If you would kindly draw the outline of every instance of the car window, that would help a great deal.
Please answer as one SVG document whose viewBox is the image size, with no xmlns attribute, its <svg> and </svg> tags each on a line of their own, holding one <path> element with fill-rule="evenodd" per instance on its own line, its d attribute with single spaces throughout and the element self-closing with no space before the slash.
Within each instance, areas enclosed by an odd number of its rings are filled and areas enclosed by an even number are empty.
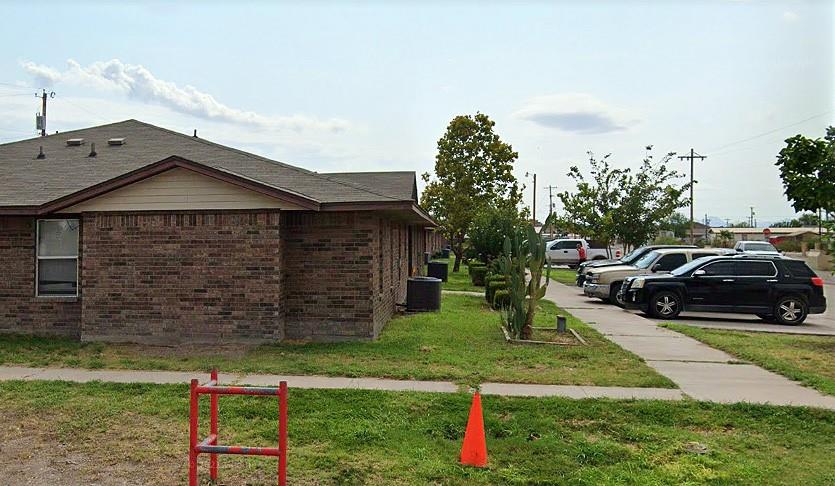
<svg viewBox="0 0 835 486">
<path fill-rule="evenodd" d="M 736 263 L 737 275 L 741 276 L 768 277 L 772 277 L 776 275 L 776 270 L 774 266 L 771 262 L 759 261 L 738 261 Z"/>
<path fill-rule="evenodd" d="M 775 252 L 777 251 L 775 247 L 769 243 L 761 242 L 756 242 L 752 243 L 746 243 L 743 250 L 750 251 L 766 251 Z"/>
<path fill-rule="evenodd" d="M 646 247 L 642 246 L 631 251 L 624 257 L 620 259 L 623 263 L 632 263 L 636 262 L 650 250 Z"/>
<path fill-rule="evenodd" d="M 783 263 L 790 273 L 792 277 L 804 278 L 817 276 L 816 275 L 813 270 L 804 262 L 800 261 L 785 260 L 781 263 Z"/>
<path fill-rule="evenodd" d="M 735 276 L 735 267 L 733 261 L 721 261 L 719 262 L 711 263 L 701 268 L 701 270 L 704 270 L 706 276 Z"/>
<path fill-rule="evenodd" d="M 659 253 L 655 251 L 651 251 L 653 252 L 648 253 L 641 258 L 635 264 L 638 268 L 645 269 L 649 268 L 652 263 L 659 257 Z"/>
<path fill-rule="evenodd" d="M 659 259 L 657 263 L 653 266 L 653 270 L 662 271 L 669 271 L 673 270 L 686 263 L 687 259 L 685 255 L 680 253 L 674 254 L 668 254 Z"/>
<path fill-rule="evenodd" d="M 695 259 L 712 256 L 716 256 L 716 254 L 714 253 L 694 253 L 692 258 L 695 260 Z"/>
<path fill-rule="evenodd" d="M 702 261 L 693 260 L 693 261 L 679 267 L 672 271 L 672 275 L 679 276 L 683 275 L 700 266 L 705 263 Z"/>
</svg>

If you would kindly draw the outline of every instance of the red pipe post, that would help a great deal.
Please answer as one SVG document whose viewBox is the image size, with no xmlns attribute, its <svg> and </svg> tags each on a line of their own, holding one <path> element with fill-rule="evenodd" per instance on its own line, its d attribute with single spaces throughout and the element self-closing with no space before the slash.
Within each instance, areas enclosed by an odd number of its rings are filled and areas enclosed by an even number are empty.
<svg viewBox="0 0 835 486">
<path fill-rule="evenodd" d="M 278 478 L 279 486 L 286 486 L 287 459 L 286 457 L 287 445 L 287 419 L 288 415 L 287 404 L 287 381 L 281 381 L 279 385 L 279 450 L 280 452 L 278 468 Z"/>
<path fill-rule="evenodd" d="M 197 471 L 197 457 L 198 453 L 196 449 L 197 445 L 198 429 L 198 396 L 197 391 L 198 383 L 198 379 L 192 379 L 190 383 L 190 403 L 189 420 L 190 424 L 189 431 L 189 486 L 198 486 Z"/>
<path fill-rule="evenodd" d="M 214 440 L 211 445 L 218 445 L 218 395 L 212 394 L 210 397 L 210 434 L 214 436 Z M 216 481 L 218 473 L 218 457 L 216 453 L 212 453 L 210 456 L 210 477 L 212 481 Z M 211 380 L 216 383 L 218 382 L 218 372 L 216 368 L 211 371 Z"/>
</svg>

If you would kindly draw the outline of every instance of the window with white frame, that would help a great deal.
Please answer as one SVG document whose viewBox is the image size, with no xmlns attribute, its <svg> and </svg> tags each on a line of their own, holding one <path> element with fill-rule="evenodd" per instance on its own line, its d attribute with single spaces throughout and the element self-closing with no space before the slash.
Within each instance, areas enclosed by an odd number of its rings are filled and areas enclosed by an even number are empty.
<svg viewBox="0 0 835 486">
<path fill-rule="evenodd" d="M 75 219 L 45 219 L 37 221 L 37 286 L 36 291 L 38 296 L 78 296 L 78 265 L 79 221 Z"/>
</svg>

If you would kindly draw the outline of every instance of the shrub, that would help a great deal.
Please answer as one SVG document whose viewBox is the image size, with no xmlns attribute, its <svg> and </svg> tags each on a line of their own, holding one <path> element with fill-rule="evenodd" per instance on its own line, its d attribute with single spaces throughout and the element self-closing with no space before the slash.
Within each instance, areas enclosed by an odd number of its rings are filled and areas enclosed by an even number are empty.
<svg viewBox="0 0 835 486">
<path fill-rule="evenodd" d="M 501 204 L 497 206 L 488 205 L 483 207 L 474 215 L 472 223 L 468 231 L 469 243 L 475 255 L 485 260 L 493 260 L 502 254 L 504 238 L 513 234 L 517 225 L 523 223 L 515 204 Z"/>
<path fill-rule="evenodd" d="M 510 304 L 510 292 L 506 289 L 497 289 L 494 294 L 492 305 L 493 308 L 497 310 L 507 308 Z"/>
<path fill-rule="evenodd" d="M 801 243 L 797 240 L 792 239 L 788 239 L 776 243 L 775 246 L 778 250 L 786 252 L 801 252 Z"/>
<path fill-rule="evenodd" d="M 473 272 L 475 269 L 480 268 L 484 268 L 486 272 L 486 265 L 480 262 L 476 261 L 470 261 L 468 264 L 468 272 L 470 277 L 472 278 Z"/>
<path fill-rule="evenodd" d="M 482 265 L 477 267 L 471 267 L 471 280 L 474 286 L 485 286 L 485 279 L 487 272 L 487 267 Z"/>
<path fill-rule="evenodd" d="M 495 292 L 502 289 L 506 289 L 507 285 L 503 277 L 499 275 L 500 279 L 495 281 L 495 277 L 490 277 L 486 280 L 485 291 L 485 295 L 487 302 L 492 304 Z"/>
</svg>

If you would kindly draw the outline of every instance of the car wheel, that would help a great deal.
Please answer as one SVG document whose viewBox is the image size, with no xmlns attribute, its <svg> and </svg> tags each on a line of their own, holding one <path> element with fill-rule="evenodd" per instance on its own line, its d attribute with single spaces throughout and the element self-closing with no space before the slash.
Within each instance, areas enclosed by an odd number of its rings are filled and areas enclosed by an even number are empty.
<svg viewBox="0 0 835 486">
<path fill-rule="evenodd" d="M 792 295 L 780 298 L 774 308 L 774 316 L 778 323 L 786 325 L 798 325 L 804 322 L 808 313 L 808 308 L 806 303 L 801 297 Z"/>
<path fill-rule="evenodd" d="M 661 291 L 654 294 L 650 302 L 649 312 L 654 316 L 660 318 L 667 318 L 672 319 L 677 317 L 681 311 L 681 300 L 678 295 L 673 292 L 667 291 Z"/>
<path fill-rule="evenodd" d="M 614 282 L 610 285 L 609 298 L 609 302 L 620 307 L 624 307 L 624 304 L 622 300 L 617 297 L 619 293 L 621 288 L 622 282 Z"/>
<path fill-rule="evenodd" d="M 766 314 L 760 313 L 755 315 L 766 322 L 773 322 L 775 321 L 775 317 L 771 314 Z"/>
</svg>

